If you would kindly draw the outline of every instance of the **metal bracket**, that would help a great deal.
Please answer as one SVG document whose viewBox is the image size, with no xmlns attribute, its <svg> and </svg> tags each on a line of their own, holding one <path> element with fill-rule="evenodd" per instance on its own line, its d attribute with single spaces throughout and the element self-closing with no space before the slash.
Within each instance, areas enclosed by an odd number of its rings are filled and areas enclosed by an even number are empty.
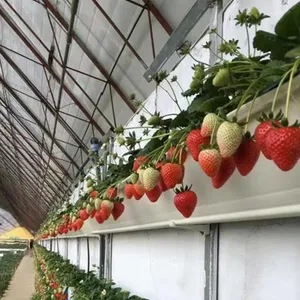
<svg viewBox="0 0 300 300">
<path fill-rule="evenodd" d="M 203 15 L 213 2 L 212 0 L 196 0 L 194 4 L 178 26 L 174 31 L 164 46 L 154 60 L 150 66 L 144 74 L 145 79 L 149 82 L 151 81 L 153 75 L 156 74 L 165 63 L 176 50 L 184 41 L 186 37 L 194 27 Z"/>
<path fill-rule="evenodd" d="M 177 225 L 173 222 L 169 222 L 171 223 L 169 224 L 171 228 L 175 228 L 187 230 L 198 231 L 202 234 L 207 235 L 211 234 L 210 233 L 210 225 L 206 224 L 187 225 Z"/>
</svg>

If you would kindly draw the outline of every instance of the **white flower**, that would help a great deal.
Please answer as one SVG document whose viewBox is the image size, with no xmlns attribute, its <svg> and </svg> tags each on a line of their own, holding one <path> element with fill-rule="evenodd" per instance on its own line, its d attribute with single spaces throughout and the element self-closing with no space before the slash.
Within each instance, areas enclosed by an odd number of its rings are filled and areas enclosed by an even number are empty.
<svg viewBox="0 0 300 300">
<path fill-rule="evenodd" d="M 105 296 L 106 294 L 106 290 L 104 290 L 106 289 L 102 290 L 101 295 Z"/>
<path fill-rule="evenodd" d="M 59 268 L 57 268 L 56 271 L 57 273 L 59 270 Z"/>
<path fill-rule="evenodd" d="M 83 280 L 80 280 L 79 284 L 82 284 L 83 282 Z"/>
<path fill-rule="evenodd" d="M 103 143 L 101 147 L 102 150 L 106 150 L 107 148 L 107 144 L 105 143 Z"/>
</svg>

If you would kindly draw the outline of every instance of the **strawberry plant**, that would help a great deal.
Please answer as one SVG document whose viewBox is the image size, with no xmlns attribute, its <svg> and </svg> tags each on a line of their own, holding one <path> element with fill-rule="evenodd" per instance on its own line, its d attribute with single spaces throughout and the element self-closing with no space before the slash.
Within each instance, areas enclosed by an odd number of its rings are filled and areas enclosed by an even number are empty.
<svg viewBox="0 0 300 300">
<path fill-rule="evenodd" d="M 40 229 L 39 238 L 52 237 L 81 229 L 87 219 L 94 218 L 100 225 L 110 218 L 117 222 L 126 212 L 126 204 L 129 199 L 144 201 L 146 197 L 152 202 L 159 201 L 159 197 L 167 190 L 183 184 L 185 172 L 184 164 L 189 155 L 200 165 L 199 172 L 203 172 L 208 176 L 213 188 L 219 189 L 229 180 L 236 169 L 241 176 L 248 176 L 255 167 L 261 152 L 282 171 L 289 171 L 296 165 L 300 157 L 300 131 L 298 122 L 289 120 L 289 110 L 293 80 L 299 72 L 300 60 L 300 2 L 285 13 L 275 26 L 275 34 L 257 29 L 268 16 L 260 12 L 254 7 L 249 10 L 239 11 L 235 19 L 236 25 L 244 28 L 248 40 L 247 55 L 242 53 L 237 39 L 225 40 L 218 33 L 216 29 L 211 29 L 210 34 L 218 36 L 222 42 L 216 52 L 212 47 L 211 41 L 202 46 L 207 49 L 216 57 L 216 63 L 212 65 L 196 60 L 191 53 L 191 45 L 186 43 L 177 51 L 182 55 L 188 55 L 194 60 L 193 73 L 188 91 L 183 90 L 176 76 L 170 77 L 164 70 L 153 76 L 153 80 L 157 85 L 157 90 L 161 90 L 176 106 L 178 112 L 164 115 L 156 109 L 152 112 L 148 110 L 142 101 L 131 95 L 131 99 L 139 109 L 140 119 L 138 127 L 127 127 L 120 125 L 114 129 L 117 144 L 125 150 L 121 158 L 117 153 L 110 153 L 108 143 L 102 143 L 102 157 L 93 157 L 97 167 L 106 166 L 106 176 L 97 182 L 89 177 L 85 181 L 85 192 L 81 189 L 78 201 L 73 205 L 67 201 L 61 206 L 54 208 Z M 253 133 L 248 132 L 248 125 L 257 97 L 272 89 L 276 89 L 271 109 L 263 113 Z M 184 217 L 190 217 L 196 208 L 197 199 L 191 191 L 182 189 L 174 198 L 174 207 L 178 209 Z M 284 82 L 288 82 L 287 94 L 284 113 L 276 111 L 276 104 L 281 88 Z M 246 121 L 241 122 L 239 115 L 241 107 L 249 102 L 249 109 Z M 184 110 L 173 87 L 180 88 L 188 106 Z M 255 33 L 252 51 L 249 31 Z M 143 136 L 138 136 L 136 129 L 141 129 Z M 235 115 L 229 118 L 228 114 L 234 111 Z"/>
</svg>

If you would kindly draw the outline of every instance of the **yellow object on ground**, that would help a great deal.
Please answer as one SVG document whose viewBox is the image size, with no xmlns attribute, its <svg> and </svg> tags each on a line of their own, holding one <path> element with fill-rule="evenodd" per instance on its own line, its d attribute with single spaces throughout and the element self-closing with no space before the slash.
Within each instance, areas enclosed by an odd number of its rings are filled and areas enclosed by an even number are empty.
<svg viewBox="0 0 300 300">
<path fill-rule="evenodd" d="M 0 240 L 27 240 L 34 239 L 34 237 L 32 235 L 28 230 L 23 227 L 19 227 L 14 229 L 13 229 L 7 232 L 0 236 Z"/>
</svg>

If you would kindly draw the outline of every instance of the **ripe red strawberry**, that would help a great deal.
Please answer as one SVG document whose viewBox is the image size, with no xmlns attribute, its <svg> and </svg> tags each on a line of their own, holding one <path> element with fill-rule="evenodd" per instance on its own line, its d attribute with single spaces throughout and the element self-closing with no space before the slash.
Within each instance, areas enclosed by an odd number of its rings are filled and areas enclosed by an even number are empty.
<svg viewBox="0 0 300 300">
<path fill-rule="evenodd" d="M 78 230 L 80 230 L 82 228 L 83 224 L 84 223 L 82 219 L 77 219 L 76 222 Z"/>
<path fill-rule="evenodd" d="M 231 177 L 235 170 L 235 165 L 232 157 L 228 157 L 230 158 L 223 158 L 221 164 L 219 172 L 216 176 L 212 177 L 212 181 L 213 187 L 217 189 L 223 186 L 230 177 Z"/>
<path fill-rule="evenodd" d="M 296 127 L 283 127 L 275 129 L 269 131 L 266 137 L 265 144 L 267 151 L 271 156 L 271 158 L 278 167 L 283 171 L 289 171 L 295 166 L 298 161 L 300 157 L 300 129 Z"/>
<path fill-rule="evenodd" d="M 136 199 L 134 200 L 139 200 L 144 196 L 142 195 L 138 193 L 137 193 L 135 189 L 133 189 L 133 197 Z"/>
<path fill-rule="evenodd" d="M 187 158 L 187 151 L 182 147 L 181 146 L 177 147 L 173 146 L 168 151 L 166 155 L 168 161 L 173 162 L 177 162 L 180 164 L 184 164 Z"/>
<path fill-rule="evenodd" d="M 100 210 L 96 212 L 95 217 L 96 221 L 100 224 L 101 224 L 105 221 L 105 217 L 102 210 Z"/>
<path fill-rule="evenodd" d="M 107 190 L 107 196 L 109 199 L 113 199 L 113 198 L 117 197 L 117 193 L 118 191 L 116 187 L 109 187 Z"/>
<path fill-rule="evenodd" d="M 273 124 L 272 126 L 273 122 L 280 127 L 280 123 L 278 121 L 274 121 L 270 120 L 271 121 L 266 121 L 261 123 L 256 127 L 255 132 L 255 140 L 259 149 L 260 149 L 266 158 L 270 160 L 271 158 L 271 156 L 266 146 L 266 138 L 269 132 L 274 129 Z"/>
<path fill-rule="evenodd" d="M 138 183 L 137 183 L 135 184 L 134 185 L 134 194 L 133 194 L 135 198 L 136 198 L 135 194 L 137 194 L 141 196 L 142 198 L 143 194 L 144 196 L 145 190 L 142 184 Z M 139 199 L 135 199 L 137 200 L 141 199 L 139 197 Z"/>
<path fill-rule="evenodd" d="M 201 133 L 202 137 L 210 137 L 212 134 L 214 129 L 216 133 L 221 123 L 217 115 L 213 113 L 209 113 L 204 117 L 201 128 Z"/>
<path fill-rule="evenodd" d="M 96 210 L 95 209 L 91 212 L 90 217 L 90 218 L 94 218 L 95 214 L 96 214 Z"/>
<path fill-rule="evenodd" d="M 160 180 L 158 183 L 158 185 L 161 191 L 163 192 L 168 190 L 168 189 L 165 185 L 161 177 Z"/>
<path fill-rule="evenodd" d="M 160 172 L 157 170 L 151 167 L 149 167 L 143 171 L 142 180 L 143 185 L 146 191 L 150 191 L 151 190 L 156 186 L 160 179 Z"/>
<path fill-rule="evenodd" d="M 192 214 L 194 211 L 197 204 L 197 195 L 192 191 L 188 188 L 187 187 L 185 188 L 180 190 L 176 190 L 176 195 L 174 198 L 174 204 L 177 209 L 185 218 L 189 218 Z"/>
<path fill-rule="evenodd" d="M 86 209 L 83 209 L 79 211 L 79 215 L 82 220 L 84 221 L 88 219 L 89 215 L 86 211 Z"/>
<path fill-rule="evenodd" d="M 127 199 L 131 199 L 133 196 L 133 191 L 134 187 L 133 184 L 126 184 L 124 189 L 124 193 Z"/>
<path fill-rule="evenodd" d="M 182 183 L 184 175 L 184 170 L 182 165 L 176 164 L 168 163 L 161 167 L 161 176 L 163 181 L 165 185 L 168 189 L 173 188 L 178 184 Z"/>
<path fill-rule="evenodd" d="M 139 158 L 138 156 L 134 162 L 133 169 L 133 171 L 137 171 L 140 167 L 148 161 L 148 158 L 144 156 L 139 156 Z"/>
<path fill-rule="evenodd" d="M 191 154 L 194 160 L 197 161 L 198 159 L 199 154 L 201 150 L 201 146 L 204 145 L 208 145 L 210 141 L 210 138 L 204 138 L 201 133 L 201 129 L 194 129 L 196 130 L 192 130 L 188 135 L 186 139 L 186 143 L 187 147 Z"/>
<path fill-rule="evenodd" d="M 158 171 L 163 165 L 167 163 L 168 162 L 162 161 L 159 162 L 158 161 L 155 167 Z"/>
<path fill-rule="evenodd" d="M 218 173 L 221 165 L 222 159 L 220 152 L 216 149 L 206 149 L 204 150 L 200 151 L 198 160 L 200 166 L 207 176 L 212 177 L 216 176 Z"/>
<path fill-rule="evenodd" d="M 242 141 L 243 137 L 243 132 L 241 127 L 236 123 L 225 121 L 219 127 L 216 136 L 217 144 L 218 144 L 221 156 L 225 158 L 232 156 L 236 151 L 240 145 Z"/>
<path fill-rule="evenodd" d="M 98 196 L 98 192 L 96 191 L 92 191 L 89 196 L 92 198 L 96 198 Z"/>
<path fill-rule="evenodd" d="M 152 190 L 149 191 L 146 191 L 146 194 L 148 198 L 151 202 L 156 202 L 159 198 L 162 192 L 162 191 L 159 185 L 155 186 Z"/>
<path fill-rule="evenodd" d="M 260 153 L 260 151 L 256 143 L 253 139 L 249 138 L 245 138 L 233 156 L 234 162 L 239 172 L 242 176 L 246 176 L 247 175 L 251 172 L 258 160 Z"/>
<path fill-rule="evenodd" d="M 115 202 L 114 205 L 114 207 L 111 213 L 112 213 L 112 215 L 115 221 L 122 215 L 125 209 L 125 207 L 123 203 L 119 202 Z"/>
<path fill-rule="evenodd" d="M 106 221 L 109 217 L 114 207 L 114 203 L 108 200 L 103 200 L 101 204 L 101 207 L 100 212 L 101 210 L 103 214 L 104 212 L 105 218 Z"/>
</svg>

